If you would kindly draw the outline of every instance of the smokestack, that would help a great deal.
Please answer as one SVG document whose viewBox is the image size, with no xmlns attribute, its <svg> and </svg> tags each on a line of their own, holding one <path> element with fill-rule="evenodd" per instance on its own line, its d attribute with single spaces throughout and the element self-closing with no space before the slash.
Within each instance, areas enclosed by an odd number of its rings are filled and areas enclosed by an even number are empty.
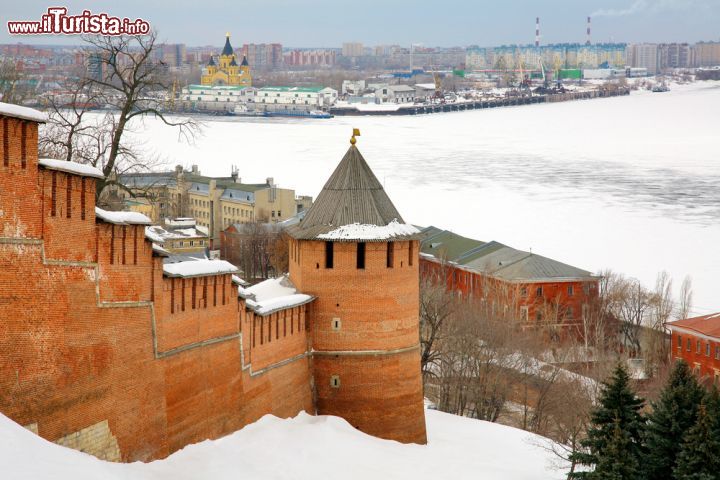
<svg viewBox="0 0 720 480">
<path fill-rule="evenodd" d="M 540 21 L 539 17 L 536 17 L 536 22 L 535 41 L 535 48 L 539 47 L 540 43 Z"/>
<path fill-rule="evenodd" d="M 591 43 L 591 18 L 589 15 L 587 18 L 587 36 L 586 45 L 590 45 Z"/>
</svg>

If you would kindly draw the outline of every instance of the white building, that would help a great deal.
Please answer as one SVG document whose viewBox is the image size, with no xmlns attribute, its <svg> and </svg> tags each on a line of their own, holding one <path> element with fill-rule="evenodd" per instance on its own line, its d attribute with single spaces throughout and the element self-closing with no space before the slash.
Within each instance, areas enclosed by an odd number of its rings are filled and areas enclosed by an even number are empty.
<svg viewBox="0 0 720 480">
<path fill-rule="evenodd" d="M 387 102 L 400 104 L 401 103 L 411 103 L 415 101 L 415 97 L 416 91 L 412 86 L 406 85 L 395 85 L 388 88 L 388 93 Z"/>
<path fill-rule="evenodd" d="M 617 78 L 626 76 L 626 70 L 624 69 L 607 68 L 609 69 L 584 69 L 582 72 L 583 78 L 587 80 L 604 80 Z"/>
<path fill-rule="evenodd" d="M 344 95 L 361 95 L 366 88 L 366 84 L 365 80 L 344 80 L 341 87 L 341 93 Z"/>
<path fill-rule="evenodd" d="M 253 87 L 226 86 L 190 85 L 182 89 L 180 99 L 183 106 L 188 109 L 195 110 L 228 111 L 233 111 L 236 105 L 240 103 L 247 103 L 249 99 L 254 98 L 257 89 Z"/>
<path fill-rule="evenodd" d="M 338 96 L 337 90 L 327 87 L 294 87 L 280 86 L 278 87 L 263 87 L 256 90 L 253 97 L 248 99 L 249 103 L 254 103 L 254 110 L 271 111 L 302 111 L 323 110 L 328 108 L 336 103 Z"/>
</svg>

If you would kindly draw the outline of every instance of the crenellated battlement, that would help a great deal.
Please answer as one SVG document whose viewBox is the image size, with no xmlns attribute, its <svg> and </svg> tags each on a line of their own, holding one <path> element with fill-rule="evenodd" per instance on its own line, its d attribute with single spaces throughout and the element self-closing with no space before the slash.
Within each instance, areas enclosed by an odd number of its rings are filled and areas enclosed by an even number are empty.
<svg viewBox="0 0 720 480">
<path fill-rule="evenodd" d="M 302 411 L 340 415 L 367 433 L 406 442 L 425 442 L 418 340 L 418 250 L 414 227 L 405 225 L 354 146 L 328 182 L 339 187 L 325 190 L 292 234 L 289 275 L 245 288 L 228 261 L 204 260 L 170 263 L 146 235 L 149 218 L 134 212 L 108 212 L 95 206 L 96 180 L 104 174 L 91 166 L 37 157 L 38 124 L 46 118 L 38 111 L 0 103 L 0 411 L 43 437 L 112 460 L 130 461 L 160 459 L 188 444 L 228 434 L 269 413 L 287 417 Z M 357 211 L 375 216 L 358 224 Z"/>
<path fill-rule="evenodd" d="M 291 345 L 276 338 L 271 353 L 259 356 L 260 367 L 252 364 L 252 348 L 243 338 L 243 320 L 250 315 L 231 277 L 236 267 L 221 261 L 166 263 L 145 234 L 148 218 L 131 212 L 109 212 L 95 208 L 95 181 L 103 173 L 92 167 L 68 162 L 37 158 L 37 130 L 45 115 L 32 110 L 0 103 L 0 370 L 0 412 L 29 427 L 43 437 L 112 460 L 150 460 L 163 457 L 190 443 L 225 435 L 269 413 L 281 416 L 295 415 L 299 410 L 313 411 L 305 331 Z M 304 319 L 304 305 L 288 315 Z"/>
</svg>

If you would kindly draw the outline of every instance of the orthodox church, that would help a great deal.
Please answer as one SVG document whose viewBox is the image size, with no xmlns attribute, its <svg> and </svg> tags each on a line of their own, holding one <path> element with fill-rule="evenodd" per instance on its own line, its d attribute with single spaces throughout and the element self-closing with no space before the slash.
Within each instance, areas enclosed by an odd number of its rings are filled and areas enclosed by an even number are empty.
<svg viewBox="0 0 720 480">
<path fill-rule="evenodd" d="M 232 47 L 229 40 L 230 34 L 227 33 L 224 47 L 216 63 L 212 56 L 207 66 L 203 69 L 203 73 L 201 77 L 201 84 L 210 86 L 217 85 L 248 87 L 252 85 L 252 78 L 247 60 L 244 56 L 242 62 L 238 64 Z"/>
</svg>

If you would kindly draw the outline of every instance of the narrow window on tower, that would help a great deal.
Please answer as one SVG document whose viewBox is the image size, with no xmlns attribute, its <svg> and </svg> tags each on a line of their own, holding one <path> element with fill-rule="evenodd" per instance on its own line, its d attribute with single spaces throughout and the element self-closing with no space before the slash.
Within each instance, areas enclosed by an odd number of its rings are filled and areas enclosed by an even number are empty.
<svg viewBox="0 0 720 480">
<path fill-rule="evenodd" d="M 27 152 L 26 154 L 27 148 L 27 122 L 23 121 L 21 124 L 21 166 L 24 170 L 27 165 Z"/>
<path fill-rule="evenodd" d="M 170 281 L 170 285 L 171 289 L 170 293 L 171 293 L 170 299 L 171 305 L 170 304 L 171 310 L 171 314 L 173 314 L 175 310 L 175 279 L 171 277 Z"/>
<path fill-rule="evenodd" d="M 394 243 L 392 242 L 387 242 L 387 249 L 386 260 L 387 268 L 393 268 L 394 264 Z"/>
<path fill-rule="evenodd" d="M 366 244 L 363 242 L 359 242 L 357 245 L 357 252 L 356 265 L 358 269 L 364 269 L 365 267 L 365 250 Z"/>
<path fill-rule="evenodd" d="M 71 218 L 71 213 L 72 207 L 71 203 L 72 185 L 72 175 L 66 175 L 67 180 L 66 189 L 66 218 Z"/>
<path fill-rule="evenodd" d="M 5 167 L 9 167 L 9 134 L 8 130 L 9 126 L 8 118 L 6 116 L 3 120 L 3 161 Z"/>
<path fill-rule="evenodd" d="M 333 269 L 334 253 L 334 246 L 333 242 L 325 242 L 325 268 L 329 269 Z"/>
<path fill-rule="evenodd" d="M 196 308 L 196 284 L 197 286 L 196 278 L 193 278 L 192 281 L 191 303 L 191 308 L 194 309 Z"/>
<path fill-rule="evenodd" d="M 51 216 L 56 216 L 57 204 L 57 172 L 53 171 L 51 175 Z"/>
<path fill-rule="evenodd" d="M 81 216 L 81 220 L 85 220 L 86 216 L 85 209 L 86 211 L 86 178 L 82 176 L 81 183 L 81 196 L 80 200 Z"/>
<path fill-rule="evenodd" d="M 181 287 L 180 291 L 181 295 L 181 311 L 185 312 L 185 279 L 181 279 L 180 281 Z"/>
</svg>

